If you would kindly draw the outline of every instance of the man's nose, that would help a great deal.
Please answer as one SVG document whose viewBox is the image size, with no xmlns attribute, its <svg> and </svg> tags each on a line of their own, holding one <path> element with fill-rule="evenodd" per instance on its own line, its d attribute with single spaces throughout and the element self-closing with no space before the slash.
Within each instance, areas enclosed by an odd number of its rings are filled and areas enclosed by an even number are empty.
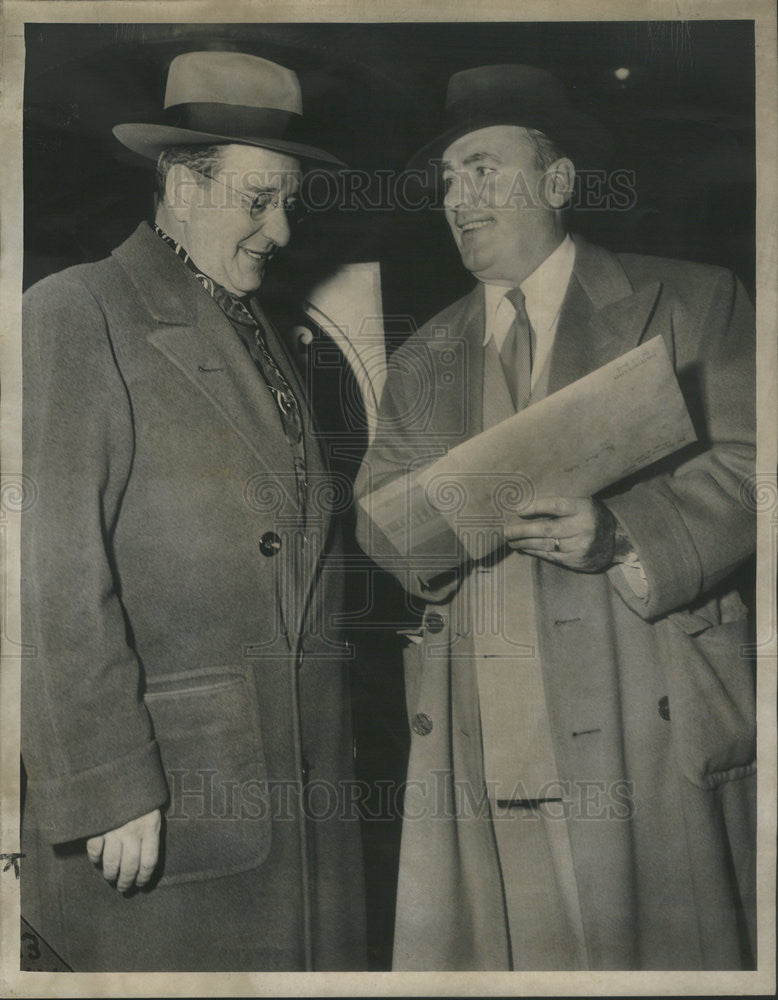
<svg viewBox="0 0 778 1000">
<path fill-rule="evenodd" d="M 461 207 L 471 207 L 477 204 L 480 200 L 476 191 L 471 177 L 467 173 L 455 175 L 444 197 L 444 207 L 454 210 Z"/>
<path fill-rule="evenodd" d="M 261 229 L 263 235 L 280 247 L 284 246 L 290 241 L 291 232 L 286 212 L 282 204 L 280 203 L 275 206 L 269 207 L 265 212 Z"/>
<path fill-rule="evenodd" d="M 455 209 L 463 203 L 463 191 L 464 187 L 460 177 L 453 177 L 444 195 L 444 206 L 449 209 Z"/>
</svg>

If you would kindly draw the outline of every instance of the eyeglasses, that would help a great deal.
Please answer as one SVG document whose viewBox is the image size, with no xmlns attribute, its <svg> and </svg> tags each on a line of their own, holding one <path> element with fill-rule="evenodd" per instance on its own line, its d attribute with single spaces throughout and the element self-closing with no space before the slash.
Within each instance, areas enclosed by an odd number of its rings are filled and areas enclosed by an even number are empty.
<svg viewBox="0 0 778 1000">
<path fill-rule="evenodd" d="M 303 222 L 309 214 L 309 209 L 297 197 L 290 197 L 282 198 L 278 192 L 270 191 L 264 191 L 251 195 L 232 186 L 209 174 L 199 170 L 193 171 L 231 191 L 249 202 L 249 213 L 252 220 L 256 222 L 261 220 L 265 213 L 270 209 L 275 209 L 282 205 L 289 226 L 296 226 Z"/>
</svg>

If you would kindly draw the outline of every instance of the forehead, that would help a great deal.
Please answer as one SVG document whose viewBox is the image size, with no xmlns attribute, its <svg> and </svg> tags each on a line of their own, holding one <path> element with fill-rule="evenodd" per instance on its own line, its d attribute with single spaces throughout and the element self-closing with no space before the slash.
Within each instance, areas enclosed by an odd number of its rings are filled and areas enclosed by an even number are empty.
<svg viewBox="0 0 778 1000">
<path fill-rule="evenodd" d="M 222 174 L 230 174 L 237 180 L 257 188 L 270 188 L 288 189 L 298 185 L 300 174 L 300 163 L 295 157 L 275 151 L 247 145 L 231 144 L 222 147 L 222 156 L 220 170 Z"/>
<path fill-rule="evenodd" d="M 533 155 L 534 151 L 524 127 L 512 125 L 497 125 L 483 128 L 467 133 L 457 139 L 448 146 L 442 156 L 443 166 L 450 165 L 455 168 L 462 166 L 465 160 L 479 153 L 505 161 L 516 161 Z"/>
</svg>

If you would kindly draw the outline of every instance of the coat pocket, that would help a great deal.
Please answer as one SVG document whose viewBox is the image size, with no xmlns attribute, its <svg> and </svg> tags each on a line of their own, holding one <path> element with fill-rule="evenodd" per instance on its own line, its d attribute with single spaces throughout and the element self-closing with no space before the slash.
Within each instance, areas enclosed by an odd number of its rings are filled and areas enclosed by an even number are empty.
<svg viewBox="0 0 778 1000">
<path fill-rule="evenodd" d="M 664 638 L 672 738 L 678 762 L 686 778 L 699 787 L 712 790 L 723 782 L 751 774 L 755 768 L 756 740 L 755 668 L 753 657 L 749 654 L 750 624 L 745 617 L 713 625 L 704 615 L 679 611 L 658 624 Z"/>
<path fill-rule="evenodd" d="M 271 822 L 267 776 L 256 693 L 250 668 L 238 665 L 172 675 L 149 685 L 144 697 L 153 721 L 170 795 L 166 811 L 160 865 L 159 887 L 249 871 L 264 862 L 270 850 Z"/>
</svg>

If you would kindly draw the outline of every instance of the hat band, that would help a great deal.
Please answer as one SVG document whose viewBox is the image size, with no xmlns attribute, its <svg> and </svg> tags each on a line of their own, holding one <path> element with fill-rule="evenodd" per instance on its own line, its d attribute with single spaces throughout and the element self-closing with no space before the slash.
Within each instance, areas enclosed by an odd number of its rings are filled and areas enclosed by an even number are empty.
<svg viewBox="0 0 778 1000">
<path fill-rule="evenodd" d="M 165 124 L 179 128 L 221 136 L 227 135 L 237 138 L 293 138 L 302 123 L 302 117 L 296 113 L 272 108 L 262 108 L 213 102 L 191 102 L 170 106 L 164 110 Z"/>
</svg>

